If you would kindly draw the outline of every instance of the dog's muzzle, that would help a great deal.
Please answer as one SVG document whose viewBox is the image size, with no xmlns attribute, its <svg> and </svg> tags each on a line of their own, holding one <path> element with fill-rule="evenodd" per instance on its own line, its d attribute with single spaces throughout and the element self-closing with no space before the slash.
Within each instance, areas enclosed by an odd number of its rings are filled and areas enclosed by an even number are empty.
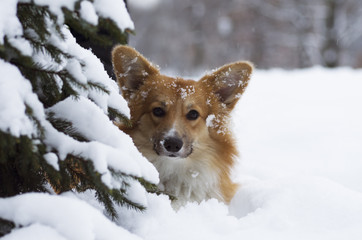
<svg viewBox="0 0 362 240">
<path fill-rule="evenodd" d="M 165 139 L 163 145 L 165 149 L 169 152 L 176 153 L 180 151 L 183 145 L 183 141 L 179 138 L 171 137 Z"/>
<path fill-rule="evenodd" d="M 164 139 L 160 140 L 156 140 L 154 143 L 154 149 L 157 154 L 161 156 L 174 157 L 185 158 L 189 156 L 192 152 L 192 149 L 191 144 L 184 144 L 184 142 L 181 138 L 172 136 L 173 137 L 167 137 Z"/>
</svg>

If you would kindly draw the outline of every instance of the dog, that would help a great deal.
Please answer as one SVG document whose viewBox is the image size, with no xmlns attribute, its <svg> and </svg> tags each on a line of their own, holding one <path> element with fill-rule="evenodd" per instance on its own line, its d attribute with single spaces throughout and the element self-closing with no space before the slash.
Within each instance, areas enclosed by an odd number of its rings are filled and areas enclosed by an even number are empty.
<svg viewBox="0 0 362 240">
<path fill-rule="evenodd" d="M 115 74 L 123 96 L 128 103 L 131 114 L 131 127 L 119 126 L 121 130 L 130 136 L 138 149 L 158 170 L 160 179 L 159 188 L 169 194 L 176 197 L 173 205 L 176 209 L 190 202 L 198 202 L 213 198 L 225 203 L 229 203 L 239 186 L 231 181 L 231 171 L 234 165 L 237 152 L 234 140 L 228 126 L 231 112 L 247 86 L 254 66 L 250 62 L 242 61 L 236 62 L 225 65 L 196 81 L 162 75 L 157 67 L 151 63 L 132 47 L 120 45 L 115 47 L 112 52 L 112 61 Z"/>
</svg>

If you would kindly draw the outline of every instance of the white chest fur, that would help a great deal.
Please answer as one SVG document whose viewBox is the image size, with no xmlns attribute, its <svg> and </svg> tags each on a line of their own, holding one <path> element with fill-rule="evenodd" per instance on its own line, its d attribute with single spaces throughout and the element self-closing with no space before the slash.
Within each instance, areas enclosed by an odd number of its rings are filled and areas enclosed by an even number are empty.
<svg viewBox="0 0 362 240">
<path fill-rule="evenodd" d="M 213 198 L 223 201 L 222 195 L 220 191 L 219 180 L 219 174 L 210 165 L 207 161 L 197 160 L 189 158 L 181 158 L 159 157 L 153 161 L 153 163 L 159 172 L 160 182 L 160 189 L 176 197 L 177 199 L 174 203 L 174 207 L 178 208 L 188 202 L 200 202 L 203 200 Z"/>
</svg>

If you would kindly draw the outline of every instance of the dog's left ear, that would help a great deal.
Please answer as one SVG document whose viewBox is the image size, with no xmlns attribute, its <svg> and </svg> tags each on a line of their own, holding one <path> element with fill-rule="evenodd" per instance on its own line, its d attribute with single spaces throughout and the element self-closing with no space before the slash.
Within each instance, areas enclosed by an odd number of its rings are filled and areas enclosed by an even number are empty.
<svg viewBox="0 0 362 240">
<path fill-rule="evenodd" d="M 253 70 L 253 65 L 249 62 L 237 62 L 228 64 L 221 67 L 212 73 L 205 76 L 200 81 L 206 84 L 208 89 L 214 92 L 217 96 L 220 102 L 226 105 L 229 110 L 233 109 L 238 100 L 248 84 L 251 74 Z"/>
<path fill-rule="evenodd" d="M 137 51 L 131 47 L 122 45 L 119 45 L 114 48 L 112 52 L 112 62 L 115 74 L 117 78 L 118 83 L 121 88 L 122 94 L 127 101 L 131 98 L 132 94 L 136 92 L 139 88 L 151 75 L 158 74 L 159 70 L 155 67 L 144 57 Z"/>
</svg>

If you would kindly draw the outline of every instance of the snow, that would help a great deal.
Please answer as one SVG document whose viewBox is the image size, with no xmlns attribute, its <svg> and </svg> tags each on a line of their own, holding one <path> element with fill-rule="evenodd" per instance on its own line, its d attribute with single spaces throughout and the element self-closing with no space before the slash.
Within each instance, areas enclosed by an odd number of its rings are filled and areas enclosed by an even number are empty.
<svg viewBox="0 0 362 240">
<path fill-rule="evenodd" d="M 47 153 L 43 157 L 49 165 L 59 171 L 59 163 L 69 154 L 77 155 L 93 162 L 95 168 L 101 176 L 102 181 L 112 190 L 127 186 L 125 195 L 139 204 L 147 206 L 145 189 L 136 181 L 130 177 L 121 178 L 110 172 L 122 173 L 135 177 L 140 177 L 154 184 L 158 184 L 158 173 L 151 163 L 146 160 L 137 150 L 129 136 L 119 130 L 107 116 L 110 107 L 129 118 L 130 112 L 126 102 L 119 93 L 119 89 L 117 85 L 107 74 L 99 59 L 89 50 L 84 49 L 78 45 L 66 26 L 60 28 L 65 37 L 64 41 L 54 30 L 54 26 L 50 20 L 48 26 L 51 36 L 47 41 L 73 57 L 73 59 L 63 58 L 60 64 L 54 62 L 49 55 L 43 52 L 33 51 L 29 44 L 22 36 L 22 29 L 16 17 L 16 5 L 18 1 L 1 1 L 0 6 L 0 44 L 6 36 L 11 44 L 25 55 L 30 56 L 37 63 L 58 71 L 65 69 L 69 71 L 76 81 L 87 87 L 76 84 L 72 86 L 79 95 L 77 99 L 69 97 L 46 109 L 33 91 L 29 80 L 24 78 L 18 69 L 13 65 L 0 59 L 0 72 L 4 74 L 0 80 L 0 131 L 18 137 L 24 134 L 33 138 L 34 148 L 38 144 L 45 144 Z M 104 216 L 99 210 L 93 209 L 98 213 L 93 217 L 86 202 L 76 199 L 69 202 L 68 197 L 60 198 L 50 195 L 23 194 L 17 197 L 5 199 L 0 199 L 0 218 L 12 219 L 16 224 L 23 228 L 16 229 L 5 238 L 11 239 L 22 238 L 27 234 L 27 239 L 36 237 L 39 232 L 43 232 L 48 235 L 48 239 L 110 239 L 125 236 L 126 238 L 139 239 L 126 231 L 118 227 Z M 77 127 L 77 131 L 87 137 L 89 141 L 79 141 L 55 129 L 48 119 L 46 113 L 54 113 L 54 117 L 67 120 Z M 58 23 L 62 24 L 64 18 L 62 8 L 73 9 L 75 0 L 55 1 L 33 0 L 40 5 L 49 7 L 50 11 L 56 14 Z M 117 6 L 112 9 L 120 15 L 102 15 L 106 17 L 111 17 L 119 26 L 121 21 L 124 29 L 133 27 L 122 0 Z M 62 215 L 64 211 L 71 211 L 79 215 L 79 224 L 86 218 L 94 221 L 84 226 L 84 230 L 79 232 L 75 224 L 73 229 L 64 222 L 77 218 L 69 214 Z M 95 1 L 96 12 L 109 11 L 110 1 L 106 0 Z M 79 205 L 78 212 L 73 209 L 65 209 L 67 205 Z M 57 213 L 49 209 L 50 205 L 60 207 Z M 35 211 L 17 211 L 24 207 Z M 92 12 L 84 17 L 90 20 Z M 43 130 L 43 134 L 39 134 L 38 126 Z M 100 88 L 88 87 L 90 83 Z M 24 4 L 30 0 L 19 0 Z M 96 197 L 94 193 L 88 199 Z"/>
<path fill-rule="evenodd" d="M 56 160 L 64 160 L 68 154 L 76 154 L 92 161 L 97 171 L 102 174 L 101 178 L 105 184 L 111 188 L 119 188 L 121 183 L 116 177 L 112 176 L 110 169 L 137 177 L 141 177 L 153 183 L 158 183 L 158 174 L 156 170 L 137 150 L 129 136 L 119 130 L 109 119 L 106 115 L 110 106 L 126 116 L 130 116 L 126 101 L 121 96 L 117 85 L 107 74 L 98 58 L 89 50 L 84 49 L 77 44 L 65 26 L 62 30 L 67 40 L 63 42 L 53 35 L 51 41 L 64 51 L 76 57 L 78 61 L 74 59 L 64 62 L 64 66 L 73 76 L 79 82 L 83 84 L 91 83 L 99 85 L 106 89 L 108 93 L 104 93 L 97 89 L 85 89 L 73 86 L 80 94 L 78 101 L 68 98 L 60 102 L 46 112 L 54 112 L 56 117 L 68 120 L 77 127 L 81 134 L 89 138 L 90 142 L 80 142 L 65 134 L 57 131 L 46 119 L 44 106 L 33 92 L 29 81 L 23 77 L 17 68 L 9 63 L 0 60 L 0 70 L 6 74 L 0 81 L 0 129 L 15 136 L 25 135 L 38 137 L 37 127 L 33 120 L 25 113 L 30 109 L 33 115 L 43 129 L 45 137 L 44 142 L 50 149 L 48 151 L 56 150 L 58 156 L 44 155 L 47 162 L 56 169 L 59 168 Z M 34 59 L 41 63 L 45 63 L 49 57 L 39 52 Z M 137 192 L 141 199 L 145 193 L 143 189 L 143 193 Z M 53 64 L 50 60 L 47 64 Z M 81 61 L 84 67 L 78 62 Z"/>
<path fill-rule="evenodd" d="M 51 195 L 39 193 L 29 193 L 6 199 L 0 199 L 0 216 L 11 219 L 25 227 L 14 231 L 6 239 L 23 239 L 19 238 L 26 235 L 26 239 L 36 239 L 40 236 L 44 239 L 66 239 L 70 240 L 89 239 L 134 239 L 136 240 L 140 238 L 119 227 L 108 219 L 100 212 L 83 201 L 77 199 L 61 196 Z"/>
<path fill-rule="evenodd" d="M 93 193 L 78 194 L 68 193 L 57 196 L 42 194 L 25 194 L 12 198 L 0 199 L 0 216 L 25 226 L 14 230 L 4 239 L 31 239 L 40 236 L 49 239 L 109 239 L 118 238 L 133 239 L 211 239 L 315 239 L 320 240 L 347 239 L 362 239 L 362 190 L 361 186 L 362 158 L 362 113 L 359 109 L 362 99 L 360 92 L 362 88 L 362 71 L 345 68 L 330 70 L 316 67 L 311 69 L 290 71 L 278 70 L 256 71 L 233 114 L 233 127 L 241 155 L 234 173 L 235 179 L 242 186 L 228 206 L 213 199 L 198 204 L 192 202 L 176 212 L 171 206 L 171 202 L 166 195 L 145 194 L 138 183 L 132 185 L 128 195 L 147 206 L 146 212 L 140 212 L 117 206 L 120 217 L 115 225 L 101 213 L 105 210 L 95 201 Z M 82 97 L 77 101 L 69 98 L 50 109 L 71 121 L 82 131 L 86 132 L 86 128 L 94 129 L 93 135 L 87 136 L 116 147 L 123 139 L 122 134 L 112 132 L 112 122 L 105 118 L 90 119 L 89 116 L 99 116 L 102 110 L 95 106 L 89 107 L 90 101 Z M 71 106 L 78 106 L 76 109 L 89 108 L 90 112 L 64 111 Z M 109 139 L 119 139 L 109 143 L 106 134 L 102 134 L 102 127 L 105 133 L 112 133 Z M 128 139 L 125 148 L 133 143 Z M 83 131 L 81 125 L 82 120 L 85 125 Z"/>
<path fill-rule="evenodd" d="M 23 78 L 23 77 L 18 69 L 14 66 L 0 59 L 0 73 L 6 73 L 6 75 L 0 78 L 0 130 L 10 133 L 15 136 L 25 135 L 30 136 L 38 134 L 33 127 L 33 122 L 26 113 L 27 106 L 33 110 L 33 114 L 39 119 L 43 119 L 45 116 L 43 108 L 36 95 L 31 90 L 32 88 L 30 82 Z"/>
<path fill-rule="evenodd" d="M 85 66 L 81 69 L 77 67 L 71 65 L 72 72 L 75 77 L 77 77 L 77 80 L 84 84 L 88 82 L 103 85 L 109 92 L 109 94 L 100 94 L 98 89 L 91 89 L 82 93 L 83 97 L 88 97 L 94 101 L 99 107 L 101 107 L 104 113 L 108 113 L 108 107 L 112 107 L 122 113 L 129 118 L 130 116 L 130 111 L 128 107 L 127 103 L 119 93 L 119 89 L 116 82 L 110 79 L 108 75 L 100 61 L 92 52 L 81 47 L 77 44 L 75 39 L 67 29 L 63 29 L 63 33 L 67 38 L 62 50 L 70 53 L 82 62 Z M 81 92 L 83 91 L 80 89 L 78 90 Z"/>
<path fill-rule="evenodd" d="M 195 93 L 195 90 L 193 86 L 186 86 L 186 88 L 180 88 L 178 89 L 178 93 L 179 93 L 182 99 L 186 99 L 189 96 Z"/>
<path fill-rule="evenodd" d="M 206 119 L 206 126 L 208 127 L 212 127 L 210 128 L 214 127 L 214 123 L 213 122 L 215 118 L 215 115 L 213 114 L 209 115 L 208 116 Z"/>
<path fill-rule="evenodd" d="M 94 0 L 94 5 L 96 9 L 96 12 L 101 16 L 105 18 L 111 18 L 121 30 L 132 29 L 134 29 L 134 24 L 130 17 L 123 1 L 105 0 Z"/>
<path fill-rule="evenodd" d="M 32 49 L 30 44 L 29 41 L 23 38 L 19 37 L 9 38 L 9 43 L 14 47 L 21 51 L 23 55 L 28 56 L 32 56 L 33 52 L 33 49 Z"/>
<path fill-rule="evenodd" d="M 82 1 L 81 6 L 81 11 L 80 16 L 85 20 L 93 24 L 97 24 L 98 20 L 96 14 L 102 17 L 112 19 L 123 32 L 126 29 L 134 29 L 134 24 L 130 17 L 123 1 L 105 0 L 94 0 L 92 7 L 87 1 Z M 65 7 L 72 11 L 74 10 L 74 5 L 76 0 L 49 1 L 49 0 L 35 0 L 34 2 L 39 5 L 44 6 L 48 6 L 51 12 L 55 14 L 58 18 L 59 23 L 64 23 L 64 16 L 62 11 L 62 7 Z"/>
<path fill-rule="evenodd" d="M 90 2 L 86 1 L 82 1 L 80 5 L 80 14 L 81 18 L 82 18 L 88 22 L 94 25 L 97 25 L 98 23 L 98 17 L 95 10 L 93 6 Z"/>
<path fill-rule="evenodd" d="M 6 35 L 10 38 L 14 37 L 18 35 L 22 34 L 22 28 L 20 23 L 16 15 L 17 0 L 8 0 L 6 1 L 1 1 L 0 4 L 0 44 L 4 44 L 4 36 Z"/>
<path fill-rule="evenodd" d="M 240 225 L 244 227 L 248 237 L 257 237 L 261 232 L 267 236 L 274 236 L 289 237 L 295 239 L 305 239 L 309 238 L 318 239 L 343 239 L 345 235 L 350 239 L 356 239 L 361 237 L 360 224 L 362 220 L 362 210 L 361 206 L 362 198 L 362 193 L 351 190 L 335 182 L 329 180 L 323 177 L 303 176 L 294 176 L 292 177 L 280 178 L 267 181 L 261 181 L 255 180 L 245 184 L 244 188 L 238 192 L 230 206 L 230 213 L 240 219 Z M 360 234 L 353 236 L 354 233 Z"/>
<path fill-rule="evenodd" d="M 56 154 L 54 153 L 48 153 L 44 155 L 44 158 L 47 162 L 49 164 L 55 169 L 59 171 L 58 158 Z"/>
<path fill-rule="evenodd" d="M 71 154 L 78 155 L 86 159 L 91 159 L 97 172 L 101 173 L 103 182 L 111 188 L 118 188 L 119 186 L 118 182 L 113 182 L 113 178 L 108 168 L 109 167 L 115 170 L 138 177 L 143 177 L 147 180 L 153 183 L 158 183 L 158 174 L 151 164 L 145 160 L 139 152 L 137 152 L 130 138 L 128 137 L 128 141 L 125 141 L 122 148 L 115 148 L 101 143 L 97 141 L 85 142 L 79 142 L 68 136 L 62 133 L 58 132 L 49 125 L 46 125 L 46 137 L 45 141 L 48 146 L 57 149 L 60 160 L 63 160 L 67 154 Z M 127 139 L 127 135 L 124 135 L 126 140 Z"/>
<path fill-rule="evenodd" d="M 65 68 L 78 82 L 82 84 L 86 84 L 87 83 L 87 79 L 85 75 L 83 74 L 81 65 L 78 60 L 74 59 L 70 59 L 67 63 L 65 67 Z"/>
<path fill-rule="evenodd" d="M 81 1 L 80 17 L 92 24 L 98 24 L 98 18 L 97 14 L 103 17 L 112 19 L 119 28 L 123 31 L 127 29 L 134 29 L 134 24 L 130 17 L 123 1 L 105 0 L 94 0 L 93 7 L 89 1 Z M 22 27 L 16 15 L 16 11 L 17 3 L 20 2 L 24 3 L 31 2 L 28 0 L 8 0 L 0 2 L 0 44 L 3 44 L 5 35 L 11 40 L 23 34 Z M 66 8 L 73 11 L 76 0 L 56 0 L 52 1 L 46 0 L 34 0 L 34 3 L 40 6 L 47 6 L 51 12 L 57 16 L 57 20 L 59 24 L 64 23 L 64 16 L 62 8 Z"/>
<path fill-rule="evenodd" d="M 43 225 L 36 223 L 33 224 L 29 226 L 25 227 L 24 227 L 15 231 L 11 234 L 6 236 L 1 239 L 4 240 L 15 240 L 19 239 L 36 240 L 50 240 L 48 239 L 57 240 L 68 240 L 51 227 Z"/>
<path fill-rule="evenodd" d="M 63 7 L 67 8 L 72 11 L 74 10 L 74 8 L 75 0 L 71 0 L 53 1 L 49 2 L 48 0 L 34 0 L 35 3 L 40 6 L 48 6 L 50 11 L 58 17 L 57 21 L 60 23 L 63 23 L 64 21 L 64 17 L 62 9 Z"/>
<path fill-rule="evenodd" d="M 346 68 L 327 71 L 321 68 L 316 67 L 305 71 L 298 71 L 286 72 L 279 70 L 257 72 L 253 77 L 234 114 L 235 130 L 242 158 L 241 169 L 249 169 L 249 174 L 266 181 L 271 178 L 299 174 L 323 176 L 358 191 L 362 192 L 362 187 L 359 183 L 359 176 L 362 169 L 362 113 L 359 109 L 362 99 L 360 92 L 362 88 L 362 72 Z"/>
<path fill-rule="evenodd" d="M 137 150 L 134 146 L 131 138 L 119 130 L 103 112 L 102 109 L 97 106 L 87 98 L 81 96 L 77 100 L 70 97 L 60 102 L 47 110 L 54 113 L 56 117 L 69 121 L 77 131 L 92 142 L 79 142 L 66 135 L 57 132 L 49 126 L 47 128 L 48 132 L 46 140 L 48 144 L 58 150 L 60 158 L 64 159 L 67 154 L 78 154 L 86 159 L 92 159 L 95 166 L 96 170 L 104 175 L 103 181 L 112 188 L 118 186 L 113 186 L 110 179 L 111 174 L 107 168 L 107 166 L 131 175 L 144 178 L 154 183 L 158 183 L 158 175 L 155 169 Z"/>
</svg>

